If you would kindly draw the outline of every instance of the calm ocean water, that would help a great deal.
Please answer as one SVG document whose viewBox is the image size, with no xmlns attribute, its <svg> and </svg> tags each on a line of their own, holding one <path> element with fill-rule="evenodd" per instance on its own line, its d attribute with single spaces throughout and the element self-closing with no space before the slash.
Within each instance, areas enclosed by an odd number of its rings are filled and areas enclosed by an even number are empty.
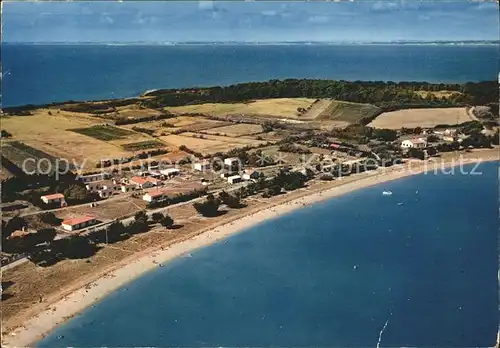
<svg viewBox="0 0 500 348">
<path fill-rule="evenodd" d="M 3 82 L 3 106 L 50 103 L 55 101 L 104 99 L 136 96 L 146 90 L 157 88 L 174 88 L 198 86 L 225 85 L 242 82 L 290 78 L 343 79 L 350 80 L 417 81 L 460 83 L 471 81 L 496 80 L 498 72 L 498 48 L 494 46 L 427 46 L 393 45 L 379 46 L 369 45 L 233 46 L 140 46 L 26 45 L 4 44 L 1 52 L 4 77 Z"/>
<path fill-rule="evenodd" d="M 115 292 L 99 304 L 71 320 L 40 343 L 42 347 L 73 346 L 78 347 L 123 346 L 270 346 L 375 347 L 381 330 L 388 319 L 388 324 L 382 336 L 381 347 L 409 346 L 472 347 L 493 345 L 498 327 L 498 163 L 481 164 L 482 175 L 419 175 L 356 191 L 266 222 L 227 240 L 194 252 L 191 258 L 180 258 Z M 381 192 L 387 189 L 394 191 L 392 196 L 382 196 Z"/>
</svg>

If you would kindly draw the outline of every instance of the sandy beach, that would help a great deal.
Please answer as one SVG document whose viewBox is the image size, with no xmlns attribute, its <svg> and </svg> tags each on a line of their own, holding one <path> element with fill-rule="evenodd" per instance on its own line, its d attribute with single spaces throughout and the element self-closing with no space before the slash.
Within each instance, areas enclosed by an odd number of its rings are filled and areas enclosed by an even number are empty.
<svg viewBox="0 0 500 348">
<path fill-rule="evenodd" d="M 390 168 L 358 174 L 348 180 L 336 180 L 328 184 L 324 184 L 321 189 L 308 191 L 304 189 L 301 198 L 291 195 L 288 201 L 282 199 L 275 205 L 262 210 L 256 209 L 252 212 L 229 222 L 227 220 L 218 226 L 201 231 L 188 239 L 169 245 L 157 246 L 156 250 L 148 250 L 115 265 L 114 269 L 103 275 L 95 275 L 95 279 L 87 279 L 88 283 L 84 286 L 64 297 L 45 305 L 45 309 L 18 327 L 10 330 L 3 336 L 3 347 L 19 347 L 33 345 L 56 327 L 86 308 L 92 306 L 111 292 L 123 286 L 145 273 L 162 266 L 169 261 L 249 228 L 259 223 L 287 213 L 296 209 L 305 208 L 317 202 L 344 194 L 356 190 L 427 171 L 432 172 L 434 167 L 425 162 L 415 161 L 404 165 L 394 166 Z M 463 157 L 459 160 L 453 154 L 434 161 L 439 161 L 439 168 L 484 161 L 498 160 L 498 149 L 462 153 Z"/>
</svg>

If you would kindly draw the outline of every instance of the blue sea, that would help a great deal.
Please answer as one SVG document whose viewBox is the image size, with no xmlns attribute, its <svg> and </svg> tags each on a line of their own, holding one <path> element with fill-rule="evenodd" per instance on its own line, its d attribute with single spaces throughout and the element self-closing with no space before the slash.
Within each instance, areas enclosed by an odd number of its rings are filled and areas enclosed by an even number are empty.
<svg viewBox="0 0 500 348">
<path fill-rule="evenodd" d="M 498 46 L 405 45 L 232 45 L 153 46 L 59 45 L 9 44 L 4 43 L 1 50 L 3 78 L 2 87 L 3 107 L 31 104 L 39 104 L 72 100 L 88 100 L 131 97 L 150 89 L 221 85 L 253 81 L 266 81 L 270 79 L 302 78 L 349 80 L 416 81 L 452 83 L 462 83 L 470 81 L 496 80 L 498 73 Z"/>
<path fill-rule="evenodd" d="M 75 317 L 39 343 L 40 347 L 72 346 L 77 347 L 123 346 L 240 347 L 376 347 L 381 334 L 380 347 L 464 347 L 493 346 L 498 326 L 498 168 L 499 162 L 490 162 L 479 166 L 480 175 L 422 174 L 355 191 L 268 221 L 211 246 L 193 252 L 191 258 L 180 258 L 119 289 L 94 307 Z M 382 190 L 392 190 L 393 196 L 382 196 Z M 469 172 L 474 168 L 469 165 L 464 168 Z"/>
</svg>

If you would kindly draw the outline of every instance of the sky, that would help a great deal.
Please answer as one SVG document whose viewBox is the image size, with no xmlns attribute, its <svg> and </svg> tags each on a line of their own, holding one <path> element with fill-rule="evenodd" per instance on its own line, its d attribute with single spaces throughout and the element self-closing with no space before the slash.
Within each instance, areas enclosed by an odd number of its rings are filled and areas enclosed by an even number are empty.
<svg viewBox="0 0 500 348">
<path fill-rule="evenodd" d="M 84 2 L 70 1 L 63 2 L 33 1 L 4 1 L 2 5 L 2 42 L 122 42 L 237 41 L 380 41 L 413 40 L 427 41 L 440 40 L 499 40 L 499 20 L 498 3 L 489 1 L 469 1 L 465 0 L 449 1 L 386 0 L 382 1 L 364 0 L 333 2 L 303 1 L 276 2 L 266 1 L 101 1 Z"/>
</svg>

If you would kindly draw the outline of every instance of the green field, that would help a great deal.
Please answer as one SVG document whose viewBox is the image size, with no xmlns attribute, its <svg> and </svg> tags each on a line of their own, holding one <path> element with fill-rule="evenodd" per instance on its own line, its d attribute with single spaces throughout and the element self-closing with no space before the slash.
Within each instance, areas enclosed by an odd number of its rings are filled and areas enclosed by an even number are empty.
<svg viewBox="0 0 500 348">
<path fill-rule="evenodd" d="M 316 119 L 318 120 L 322 120 L 341 121 L 351 123 L 357 123 L 364 118 L 368 118 L 372 117 L 377 114 L 380 113 L 380 109 L 374 105 L 336 101 L 332 101 L 330 105 L 320 113 Z"/>
<path fill-rule="evenodd" d="M 135 133 L 131 131 L 107 125 L 98 125 L 86 128 L 81 128 L 71 129 L 71 131 L 91 137 L 101 140 L 107 141 L 121 139 L 131 135 L 134 135 Z"/>
<path fill-rule="evenodd" d="M 129 151 L 136 151 L 154 148 L 158 148 L 165 147 L 165 144 L 161 142 L 155 140 L 151 140 L 149 141 L 145 141 L 133 143 L 125 144 L 121 145 L 124 150 Z"/>
</svg>

